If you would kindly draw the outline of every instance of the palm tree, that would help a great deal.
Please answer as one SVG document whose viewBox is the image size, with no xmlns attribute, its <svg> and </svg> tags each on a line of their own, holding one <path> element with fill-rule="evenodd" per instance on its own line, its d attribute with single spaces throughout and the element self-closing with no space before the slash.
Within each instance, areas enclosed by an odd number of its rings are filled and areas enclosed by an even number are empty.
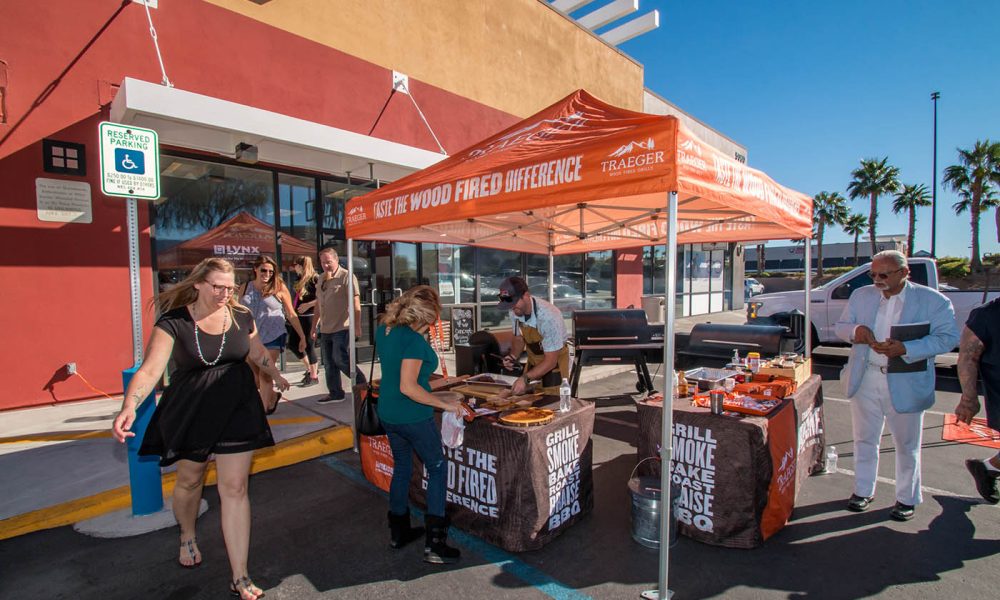
<svg viewBox="0 0 1000 600">
<path fill-rule="evenodd" d="M 952 205 L 958 215 L 968 210 L 971 216 L 970 221 L 972 232 L 972 250 L 970 266 L 973 270 L 981 270 L 979 238 L 979 222 L 981 213 L 986 209 L 1000 204 L 996 187 L 1000 178 L 1000 143 L 987 140 L 977 141 L 971 150 L 957 148 L 960 164 L 950 166 L 945 169 L 944 183 L 959 195 L 960 201 Z"/>
<path fill-rule="evenodd" d="M 877 203 L 879 196 L 897 192 L 899 187 L 899 168 L 887 164 L 888 156 L 881 159 L 862 159 L 860 167 L 852 171 L 852 180 L 848 185 L 847 190 L 851 199 L 856 199 L 868 197 L 870 201 L 870 210 L 868 224 L 870 239 L 871 256 L 876 254 L 876 223 L 878 214 Z"/>
<path fill-rule="evenodd" d="M 823 277 L 823 239 L 826 225 L 841 224 L 848 216 L 849 212 L 846 204 L 846 200 L 843 196 L 836 192 L 831 193 L 823 191 L 815 195 L 813 199 L 813 218 L 816 231 L 817 253 L 817 277 Z"/>
<path fill-rule="evenodd" d="M 852 213 L 841 223 L 843 230 L 847 233 L 854 236 L 854 266 L 858 266 L 858 247 L 860 235 L 864 233 L 865 229 L 868 224 L 868 220 L 862 214 Z"/>
<path fill-rule="evenodd" d="M 916 185 L 904 185 L 902 190 L 897 195 L 893 202 L 892 210 L 895 215 L 905 210 L 909 210 L 909 224 L 908 233 L 907 256 L 912 258 L 914 249 L 916 214 L 916 208 L 931 205 L 931 196 L 924 184 Z"/>
</svg>

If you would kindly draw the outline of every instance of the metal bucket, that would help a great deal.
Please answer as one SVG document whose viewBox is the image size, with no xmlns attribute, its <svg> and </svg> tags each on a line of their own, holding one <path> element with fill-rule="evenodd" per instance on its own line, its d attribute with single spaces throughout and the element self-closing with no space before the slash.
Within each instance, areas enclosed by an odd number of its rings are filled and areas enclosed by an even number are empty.
<svg viewBox="0 0 1000 600">
<path fill-rule="evenodd" d="M 632 477 L 628 484 L 631 500 L 631 534 L 633 539 L 643 546 L 654 549 L 660 549 L 660 513 L 662 504 L 661 499 L 662 494 L 660 478 L 653 476 Z M 670 516 L 671 521 L 669 546 L 673 547 L 677 541 L 676 505 L 679 500 L 679 490 L 672 492 L 672 508 Z"/>
</svg>

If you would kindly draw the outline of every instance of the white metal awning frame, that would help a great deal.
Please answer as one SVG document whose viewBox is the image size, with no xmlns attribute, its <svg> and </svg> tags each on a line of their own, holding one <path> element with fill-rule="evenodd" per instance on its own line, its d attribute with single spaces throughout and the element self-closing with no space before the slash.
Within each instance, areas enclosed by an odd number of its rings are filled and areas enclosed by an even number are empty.
<svg viewBox="0 0 1000 600">
<path fill-rule="evenodd" d="M 235 158 L 237 144 L 257 146 L 257 162 L 335 174 L 352 173 L 384 181 L 393 181 L 434 164 L 446 156 L 442 154 L 218 98 L 126 77 L 110 107 L 111 121 L 156 130 L 162 145 L 189 149 Z"/>
</svg>

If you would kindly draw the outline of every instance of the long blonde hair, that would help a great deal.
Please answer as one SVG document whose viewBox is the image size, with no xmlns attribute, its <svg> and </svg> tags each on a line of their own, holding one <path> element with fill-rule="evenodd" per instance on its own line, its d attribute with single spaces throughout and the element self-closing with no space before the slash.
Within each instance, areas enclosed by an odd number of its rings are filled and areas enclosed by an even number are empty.
<svg viewBox="0 0 1000 600">
<path fill-rule="evenodd" d="M 165 312 L 194 303 L 198 297 L 198 291 L 193 285 L 204 282 L 212 271 L 229 274 L 235 273 L 235 269 L 229 261 L 219 258 L 206 258 L 199 263 L 188 276 L 168 290 L 161 292 L 153 301 L 160 312 Z M 227 301 L 228 308 L 247 313 L 247 308 L 239 304 L 235 290 Z"/>
<path fill-rule="evenodd" d="M 312 259 L 308 256 L 301 256 L 295 259 L 294 264 L 299 266 L 302 268 L 302 272 L 301 276 L 294 286 L 294 288 L 300 295 L 302 292 L 306 285 L 314 280 L 316 276 L 316 272 L 314 268 Z"/>
<path fill-rule="evenodd" d="M 244 290 L 249 289 L 245 286 L 251 285 L 253 280 L 257 279 L 258 275 L 257 269 L 265 263 L 271 265 L 274 270 L 271 279 L 261 290 L 261 294 L 265 297 L 277 294 L 285 289 L 285 287 L 278 264 L 274 259 L 267 255 L 262 254 L 257 257 L 252 266 L 253 272 L 253 278 L 244 286 Z"/>
<path fill-rule="evenodd" d="M 432 287 L 425 285 L 420 285 L 409 289 L 398 298 L 392 301 L 387 307 L 381 319 L 382 324 L 388 327 L 399 325 L 405 325 L 418 328 L 436 322 L 440 315 L 441 305 L 438 294 Z"/>
</svg>

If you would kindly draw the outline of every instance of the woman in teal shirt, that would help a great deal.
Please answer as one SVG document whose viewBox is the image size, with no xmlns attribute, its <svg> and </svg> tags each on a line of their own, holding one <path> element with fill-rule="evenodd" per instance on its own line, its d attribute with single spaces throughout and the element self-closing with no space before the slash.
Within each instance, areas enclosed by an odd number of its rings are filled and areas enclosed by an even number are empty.
<svg viewBox="0 0 1000 600">
<path fill-rule="evenodd" d="M 412 453 L 417 452 L 428 473 L 426 528 L 424 561 L 437 564 L 453 563 L 459 559 L 460 551 L 446 544 L 448 524 L 445 512 L 446 496 L 446 464 L 439 430 L 433 417 L 435 407 L 463 416 L 464 410 L 460 402 L 445 402 L 430 393 L 429 377 L 438 367 L 439 360 L 424 335 L 430 326 L 439 319 L 441 307 L 437 292 L 429 286 L 423 285 L 412 288 L 388 305 L 375 334 L 376 347 L 381 366 L 381 381 L 379 389 L 378 414 L 387 433 L 394 461 L 394 468 L 389 490 L 390 508 L 388 515 L 392 548 L 399 548 L 416 539 L 423 533 L 422 529 L 409 526 L 408 492 L 412 470 Z"/>
</svg>

